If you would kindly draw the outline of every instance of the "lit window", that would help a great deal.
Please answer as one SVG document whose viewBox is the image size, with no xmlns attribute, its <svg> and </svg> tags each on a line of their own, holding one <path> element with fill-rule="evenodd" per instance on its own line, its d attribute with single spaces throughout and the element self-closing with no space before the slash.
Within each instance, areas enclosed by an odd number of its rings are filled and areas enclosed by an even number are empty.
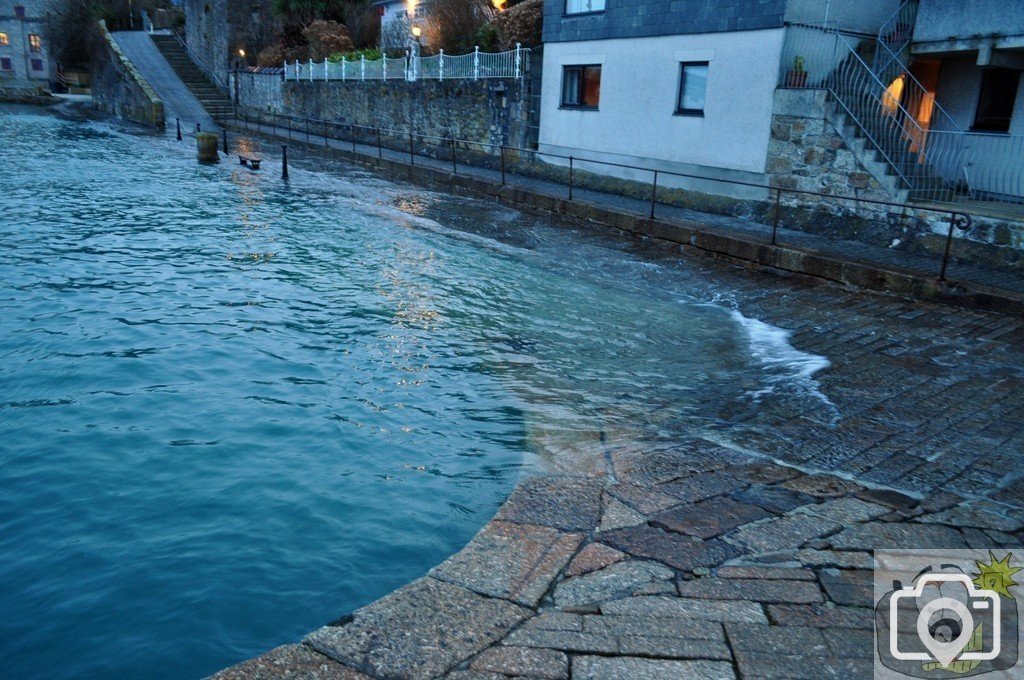
<svg viewBox="0 0 1024 680">
<path fill-rule="evenodd" d="M 0 32 L 0 46 L 5 46 L 9 45 L 9 38 L 8 34 Z"/>
<path fill-rule="evenodd" d="M 973 129 L 982 131 L 1008 133 L 1013 115 L 1021 72 L 1016 70 L 999 68 L 983 70 L 982 81 Z"/>
<path fill-rule="evenodd" d="M 563 71 L 562 94 L 561 107 L 587 109 L 598 109 L 600 94 L 601 65 L 586 65 L 584 66 L 564 66 Z"/>
<path fill-rule="evenodd" d="M 681 64 L 679 89 L 676 113 L 682 115 L 703 116 L 705 104 L 709 64 L 708 62 L 689 62 Z"/>
<path fill-rule="evenodd" d="M 39 59 L 31 59 L 31 66 L 33 71 L 43 71 L 43 60 Z"/>
<path fill-rule="evenodd" d="M 12 71 L 12 60 L 9 58 L 0 58 L 0 70 L 7 71 Z"/>
<path fill-rule="evenodd" d="M 42 45 L 41 36 L 34 34 L 30 34 L 29 37 L 30 50 L 37 53 L 41 51 Z"/>
<path fill-rule="evenodd" d="M 605 9 L 605 0 L 566 0 L 566 14 L 578 14 L 596 12 L 603 12 Z"/>
</svg>

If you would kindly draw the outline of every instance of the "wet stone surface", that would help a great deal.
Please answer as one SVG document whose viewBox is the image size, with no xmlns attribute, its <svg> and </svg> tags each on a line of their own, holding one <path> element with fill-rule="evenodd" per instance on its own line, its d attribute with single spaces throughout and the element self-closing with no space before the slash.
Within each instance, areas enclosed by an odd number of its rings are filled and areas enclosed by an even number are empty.
<svg viewBox="0 0 1024 680">
<path fill-rule="evenodd" d="M 524 482 L 467 549 L 418 582 L 357 612 L 352 623 L 313 632 L 302 647 L 281 647 L 220 677 L 359 677 L 544 678 L 870 678 L 872 671 L 871 551 L 881 548 L 1018 547 L 1024 537 L 1024 328 L 1022 319 L 899 300 L 719 268 L 712 271 L 744 294 L 744 312 L 792 331 L 796 348 L 826 355 L 833 365 L 815 377 L 837 413 L 833 423 L 809 421 L 798 410 L 763 429 L 725 421 L 712 441 L 701 435 L 673 442 L 622 435 L 589 445 L 587 474 L 558 474 Z M 577 470 L 570 461 L 553 461 L 552 470 Z"/>
</svg>

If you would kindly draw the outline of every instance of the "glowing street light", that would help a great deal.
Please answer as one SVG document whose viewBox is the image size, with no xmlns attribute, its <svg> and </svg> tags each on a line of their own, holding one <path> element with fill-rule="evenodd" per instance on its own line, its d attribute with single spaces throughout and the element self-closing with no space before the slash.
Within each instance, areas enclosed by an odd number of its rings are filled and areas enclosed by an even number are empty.
<svg viewBox="0 0 1024 680">
<path fill-rule="evenodd" d="M 416 38 L 420 38 L 422 33 L 422 29 L 418 26 L 413 26 L 411 30 L 412 31 L 412 35 Z"/>
</svg>

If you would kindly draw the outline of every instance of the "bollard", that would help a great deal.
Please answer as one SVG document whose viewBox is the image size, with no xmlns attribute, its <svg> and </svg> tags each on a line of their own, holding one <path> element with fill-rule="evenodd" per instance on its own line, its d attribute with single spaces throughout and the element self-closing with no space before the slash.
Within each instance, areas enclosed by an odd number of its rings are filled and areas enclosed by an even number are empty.
<svg viewBox="0 0 1024 680">
<path fill-rule="evenodd" d="M 177 136 L 177 141 L 182 141 L 182 135 L 181 131 L 180 118 L 176 118 Z"/>
<path fill-rule="evenodd" d="M 223 150 L 226 155 L 229 151 L 226 129 L 222 129 L 223 143 Z"/>
<path fill-rule="evenodd" d="M 200 123 L 197 122 L 196 125 L 196 132 L 197 134 L 201 132 L 201 127 Z"/>
<path fill-rule="evenodd" d="M 288 149 L 287 145 L 282 145 L 282 179 L 287 180 L 288 178 Z"/>
</svg>

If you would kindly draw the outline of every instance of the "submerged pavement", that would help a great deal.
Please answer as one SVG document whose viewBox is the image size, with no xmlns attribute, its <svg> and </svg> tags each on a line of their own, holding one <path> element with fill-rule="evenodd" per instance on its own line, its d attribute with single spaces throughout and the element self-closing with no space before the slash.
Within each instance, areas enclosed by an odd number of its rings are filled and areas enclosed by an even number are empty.
<svg viewBox="0 0 1024 680">
<path fill-rule="evenodd" d="M 300 644 L 284 646 L 218 674 L 215 678 L 450 678 L 488 680 L 507 678 L 872 678 L 872 550 L 884 548 L 1014 548 L 1024 537 L 1024 319 L 845 290 L 835 286 L 774 277 L 712 262 L 707 274 L 739 291 L 744 313 L 791 331 L 795 348 L 828 356 L 832 365 L 815 376 L 836 414 L 831 422 L 812 421 L 798 411 L 758 431 L 721 412 L 718 430 L 682 442 L 647 441 L 627 432 L 607 432 L 604 439 L 551 449 L 548 475 L 524 481 L 467 547 L 421 579 L 308 635 Z"/>
</svg>

